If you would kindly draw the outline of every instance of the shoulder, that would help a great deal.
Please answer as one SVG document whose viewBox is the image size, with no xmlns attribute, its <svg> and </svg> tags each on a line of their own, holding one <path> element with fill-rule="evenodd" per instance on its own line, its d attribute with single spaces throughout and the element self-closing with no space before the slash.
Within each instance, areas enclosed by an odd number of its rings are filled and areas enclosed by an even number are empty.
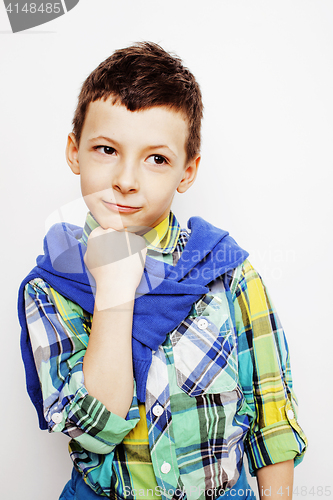
<svg viewBox="0 0 333 500">
<path fill-rule="evenodd" d="M 64 296 L 49 285 L 46 281 L 41 278 L 34 278 L 25 285 L 24 296 L 26 305 L 28 308 L 29 303 L 33 302 L 40 307 L 47 303 L 52 305 L 63 315 L 68 315 L 69 312 L 77 314 L 82 317 L 86 316 L 82 308 L 77 304 Z"/>
<path fill-rule="evenodd" d="M 26 283 L 24 288 L 25 294 L 25 296 L 30 295 L 28 296 L 34 297 L 40 295 L 49 295 L 50 290 L 50 286 L 41 278 L 36 278 L 32 279 Z"/>
<path fill-rule="evenodd" d="M 247 258 L 242 263 L 237 266 L 226 273 L 230 280 L 230 290 L 234 291 L 239 285 L 242 281 L 251 279 L 251 276 L 257 276 L 258 274 Z"/>
<path fill-rule="evenodd" d="M 242 263 L 227 273 L 227 275 L 229 278 L 229 288 L 233 295 L 238 295 L 246 290 L 250 289 L 254 286 L 262 285 L 262 280 L 260 275 L 252 265 L 248 259 L 245 259 Z"/>
</svg>

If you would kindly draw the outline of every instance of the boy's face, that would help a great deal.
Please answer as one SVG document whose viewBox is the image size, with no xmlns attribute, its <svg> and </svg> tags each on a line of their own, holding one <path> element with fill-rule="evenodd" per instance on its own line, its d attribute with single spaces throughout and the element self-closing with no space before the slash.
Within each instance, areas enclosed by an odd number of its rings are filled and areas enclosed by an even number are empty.
<svg viewBox="0 0 333 500">
<path fill-rule="evenodd" d="M 85 120 L 78 149 L 73 133 L 69 135 L 66 152 L 67 160 L 73 172 L 81 175 L 81 186 L 82 194 L 89 209 L 97 221 L 104 229 L 109 228 L 120 230 L 133 227 L 154 227 L 168 215 L 175 191 L 184 192 L 191 186 L 195 179 L 200 158 L 199 156 L 187 163 L 185 147 L 188 134 L 188 125 L 181 113 L 164 107 L 154 107 L 139 111 L 132 112 L 120 104 L 115 104 L 109 99 L 90 103 Z"/>
</svg>

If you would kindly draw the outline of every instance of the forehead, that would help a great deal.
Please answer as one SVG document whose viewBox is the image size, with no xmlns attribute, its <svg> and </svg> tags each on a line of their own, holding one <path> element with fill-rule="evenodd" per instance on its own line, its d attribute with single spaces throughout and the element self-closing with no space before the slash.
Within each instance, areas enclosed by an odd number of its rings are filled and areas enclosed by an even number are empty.
<svg viewBox="0 0 333 500">
<path fill-rule="evenodd" d="M 89 140 L 96 136 L 100 136 L 109 137 L 117 141 L 129 142 L 133 144 L 148 144 L 171 143 L 180 150 L 184 150 L 188 135 L 188 123 L 182 112 L 163 106 L 157 106 L 137 111 L 130 111 L 123 105 L 117 102 L 115 103 L 110 99 L 91 102 L 88 107 L 81 137 Z"/>
</svg>

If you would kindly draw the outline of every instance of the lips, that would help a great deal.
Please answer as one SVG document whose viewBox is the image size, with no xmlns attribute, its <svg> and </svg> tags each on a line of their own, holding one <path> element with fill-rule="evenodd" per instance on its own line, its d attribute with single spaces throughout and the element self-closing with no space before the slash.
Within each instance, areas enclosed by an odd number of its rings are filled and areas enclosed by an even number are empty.
<svg viewBox="0 0 333 500">
<path fill-rule="evenodd" d="M 104 200 L 103 201 L 104 203 L 107 208 L 112 211 L 118 212 L 129 213 L 133 213 L 138 211 L 143 207 L 138 207 L 122 205 L 108 202 Z"/>
</svg>

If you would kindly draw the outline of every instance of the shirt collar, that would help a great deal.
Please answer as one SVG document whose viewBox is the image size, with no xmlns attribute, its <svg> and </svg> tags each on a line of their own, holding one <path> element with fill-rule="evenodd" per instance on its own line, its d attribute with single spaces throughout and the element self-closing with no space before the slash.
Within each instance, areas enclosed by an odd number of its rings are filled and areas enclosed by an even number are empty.
<svg viewBox="0 0 333 500">
<path fill-rule="evenodd" d="M 164 254 L 172 254 L 177 244 L 180 232 L 180 226 L 174 214 L 170 211 L 169 215 L 156 226 L 142 236 L 145 239 L 148 250 L 158 252 Z M 99 226 L 99 224 L 90 212 L 88 212 L 83 230 L 83 233 L 80 241 L 85 245 L 87 245 L 88 238 L 91 232 Z"/>
</svg>

